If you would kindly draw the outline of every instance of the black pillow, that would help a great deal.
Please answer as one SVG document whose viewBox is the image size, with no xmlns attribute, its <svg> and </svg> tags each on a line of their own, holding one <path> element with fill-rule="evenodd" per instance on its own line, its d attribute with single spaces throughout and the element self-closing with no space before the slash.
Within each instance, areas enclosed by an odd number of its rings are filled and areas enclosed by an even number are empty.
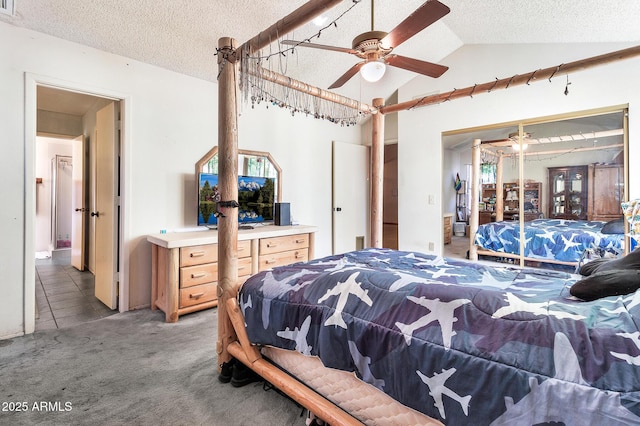
<svg viewBox="0 0 640 426">
<path fill-rule="evenodd" d="M 607 259 L 603 258 L 599 259 L 595 259 L 581 266 L 578 271 L 580 275 L 587 276 L 592 275 L 593 273 L 610 270 L 640 270 L 640 249 L 635 250 L 622 258 L 612 259 Z"/>
<path fill-rule="evenodd" d="M 601 231 L 602 234 L 624 234 L 624 218 L 620 218 L 618 219 L 607 222 L 602 228 Z"/>
<path fill-rule="evenodd" d="M 607 271 L 597 272 L 590 276 L 576 282 L 570 289 L 570 294 L 583 300 L 588 301 L 592 301 L 604 297 L 615 295 L 622 295 L 632 293 L 640 288 L 640 270 L 609 270 Z"/>
</svg>

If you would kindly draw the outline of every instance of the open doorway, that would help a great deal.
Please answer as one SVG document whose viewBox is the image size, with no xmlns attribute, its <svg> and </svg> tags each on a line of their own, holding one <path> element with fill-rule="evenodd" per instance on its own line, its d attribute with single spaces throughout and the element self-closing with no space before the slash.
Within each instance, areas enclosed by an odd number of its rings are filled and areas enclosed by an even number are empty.
<svg viewBox="0 0 640 426">
<path fill-rule="evenodd" d="M 112 99 L 45 86 L 38 85 L 36 91 L 36 134 L 35 157 L 36 171 L 35 234 L 35 288 L 36 310 L 35 329 L 59 328 L 101 318 L 117 312 L 117 301 L 97 297 L 96 281 L 100 282 L 100 274 L 107 275 L 111 285 L 117 289 L 118 282 L 113 282 L 114 272 L 103 273 L 95 263 L 100 254 L 95 252 L 101 245 L 96 237 L 97 231 L 96 223 L 99 216 L 98 198 L 102 189 L 96 183 L 96 176 L 106 163 L 108 169 L 117 171 L 119 144 L 115 138 L 109 144 L 108 151 L 116 154 L 107 158 L 99 152 L 97 130 L 99 125 L 101 111 L 108 106 L 117 111 L 119 102 Z M 119 218 L 112 214 L 108 229 L 114 228 L 112 241 L 106 244 L 117 246 L 112 252 L 117 253 Z M 119 185 L 117 173 L 112 172 L 114 184 L 110 186 L 117 192 Z M 117 116 L 111 126 L 116 131 Z M 117 258 L 114 254 L 115 268 L 117 272 Z"/>
</svg>

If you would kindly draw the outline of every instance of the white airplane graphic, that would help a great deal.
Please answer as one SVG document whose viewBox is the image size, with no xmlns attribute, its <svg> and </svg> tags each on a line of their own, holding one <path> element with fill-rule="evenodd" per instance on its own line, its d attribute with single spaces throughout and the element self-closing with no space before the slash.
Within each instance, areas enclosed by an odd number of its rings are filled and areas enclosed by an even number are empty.
<svg viewBox="0 0 640 426">
<path fill-rule="evenodd" d="M 353 294 L 369 306 L 372 306 L 372 301 L 368 295 L 368 290 L 362 289 L 361 285 L 356 281 L 356 277 L 360 272 L 353 272 L 345 282 L 339 282 L 331 289 L 326 292 L 318 301 L 319 304 L 332 296 L 339 296 L 333 314 L 324 322 L 324 326 L 335 325 L 345 329 L 348 328 L 342 317 L 342 312 L 347 302 L 349 295 Z"/>
<path fill-rule="evenodd" d="M 627 308 L 623 306 L 619 306 L 618 308 L 612 310 L 604 308 L 600 308 L 601 311 L 611 314 L 615 315 L 617 314 L 621 314 L 627 312 Z"/>
<path fill-rule="evenodd" d="M 452 336 L 456 334 L 453 328 L 453 323 L 457 321 L 457 317 L 454 316 L 455 309 L 463 305 L 472 302 L 467 299 L 458 299 L 447 302 L 441 302 L 440 299 L 427 299 L 421 295 L 420 299 L 413 296 L 407 296 L 408 299 L 417 304 L 426 307 L 430 312 L 426 315 L 420 318 L 411 324 L 407 324 L 396 322 L 395 325 L 404 335 L 407 345 L 411 344 L 413 332 L 435 321 L 440 324 L 444 348 L 450 349 Z"/>
<path fill-rule="evenodd" d="M 461 274 L 447 273 L 447 271 L 451 269 L 455 269 L 454 267 L 450 267 L 448 268 L 444 267 L 440 267 L 434 272 L 433 273 L 431 277 L 433 279 L 439 278 L 443 276 L 450 277 L 462 277 L 465 275 Z M 446 283 L 441 283 L 444 284 Z"/>
<path fill-rule="evenodd" d="M 422 277 L 400 272 L 394 272 L 393 274 L 400 277 L 389 286 L 389 291 L 394 292 L 400 290 L 406 286 L 410 284 L 418 282 L 421 283 L 430 283 L 431 281 Z"/>
<path fill-rule="evenodd" d="M 522 424 L 548 424 L 554 422 L 569 426 L 589 424 L 598 425 L 625 425 L 636 424 L 640 423 L 640 418 L 624 407 L 621 403 L 620 393 L 612 391 L 604 391 L 600 389 L 587 386 L 581 386 L 580 397 L 567 400 L 554 397 L 560 394 L 570 394 L 575 391 L 576 384 L 583 385 L 587 384 L 582 377 L 578 358 L 567 337 L 561 333 L 556 333 L 554 340 L 554 358 L 556 377 L 545 379 L 541 384 L 536 377 L 529 377 L 530 392 L 515 404 L 511 397 L 505 396 L 506 411 L 491 423 L 491 426 Z M 597 410 L 592 409 L 597 406 Z"/>
<path fill-rule="evenodd" d="M 243 315 L 244 317 L 246 313 L 246 309 L 251 308 L 253 307 L 252 303 L 251 294 L 249 294 L 246 303 L 241 300 L 240 307 Z"/>
<path fill-rule="evenodd" d="M 325 271 L 327 272 L 331 272 L 339 270 L 350 264 L 347 258 L 346 257 L 342 257 L 336 260 L 335 260 L 323 262 L 316 262 L 312 265 L 325 266 L 335 265 L 331 268 L 326 268 Z"/>
<path fill-rule="evenodd" d="M 271 300 L 275 299 L 284 294 L 291 291 L 295 292 L 311 283 L 307 281 L 293 285 L 294 286 L 286 284 L 287 282 L 309 274 L 317 274 L 319 273 L 309 270 L 304 269 L 292 275 L 287 276 L 280 280 L 275 279 L 272 272 L 269 272 L 265 275 L 262 287 L 264 298 L 263 297 L 262 318 L 263 326 L 266 330 L 269 325 L 269 317 Z"/>
<path fill-rule="evenodd" d="M 488 269 L 483 272 L 481 280 L 478 284 L 485 286 L 494 287 L 504 289 L 508 287 L 512 284 L 513 280 L 513 274 L 509 275 L 505 273 L 505 280 L 498 280 Z"/>
<path fill-rule="evenodd" d="M 284 331 L 278 331 L 276 334 L 280 337 L 297 342 L 296 343 L 295 350 L 305 355 L 311 355 L 312 346 L 308 345 L 307 341 L 307 337 L 309 330 L 311 322 L 311 317 L 309 314 L 305 319 L 300 328 L 296 327 L 291 331 L 288 326 Z"/>
<path fill-rule="evenodd" d="M 532 237 L 526 238 L 525 236 L 525 238 L 524 244 L 526 248 L 526 245 L 534 238 Z M 520 242 L 520 238 L 518 237 L 514 237 L 515 240 L 519 242 L 518 243 Z"/>
<path fill-rule="evenodd" d="M 450 389 L 445 386 L 445 381 L 456 372 L 456 368 L 451 368 L 447 370 L 443 369 L 441 373 L 435 372 L 433 376 L 429 377 L 425 375 L 418 370 L 416 372 L 421 379 L 429 388 L 429 393 L 434 399 L 434 404 L 439 411 L 440 415 L 443 419 L 446 419 L 446 415 L 442 398 L 443 395 L 446 395 L 459 403 L 465 415 L 468 416 L 468 412 L 471 395 L 469 395 L 462 397 Z"/>
<path fill-rule="evenodd" d="M 579 242 L 574 242 L 573 239 L 577 234 L 572 233 L 570 238 L 568 241 L 564 235 L 561 235 L 561 238 L 564 244 L 564 249 L 562 250 L 566 252 L 569 248 L 576 247 L 580 246 L 582 244 Z"/>
<path fill-rule="evenodd" d="M 372 385 L 383 391 L 385 384 L 384 380 L 376 378 L 371 371 L 370 367 L 371 361 L 371 357 L 364 356 L 360 353 L 357 347 L 355 342 L 349 340 L 348 343 L 350 353 L 355 364 L 362 377 L 363 381 Z"/>
<path fill-rule="evenodd" d="M 551 230 L 546 230 L 541 233 L 537 233 L 536 236 L 541 238 L 545 238 L 551 241 L 555 241 L 555 232 Z"/>
<path fill-rule="evenodd" d="M 627 309 L 630 310 L 636 306 L 640 304 L 640 292 L 635 291 L 637 292 L 632 293 L 629 297 L 623 299 L 626 304 L 628 300 L 629 302 L 628 306 L 627 304 Z"/>
<path fill-rule="evenodd" d="M 430 260 L 425 260 L 415 263 L 415 266 L 422 267 L 437 267 L 442 266 L 446 264 L 446 262 L 444 258 L 440 256 L 436 256 L 434 259 Z"/>
<path fill-rule="evenodd" d="M 553 316 L 559 319 L 569 318 L 568 319 L 578 320 L 586 318 L 583 315 L 567 313 L 569 312 L 551 310 L 550 307 L 554 302 L 544 302 L 534 303 L 526 302 L 516 296 L 513 293 L 507 292 L 505 300 L 509 304 L 500 308 L 492 315 L 492 318 L 500 318 L 516 312 L 528 312 L 536 315 Z"/>
<path fill-rule="evenodd" d="M 632 356 L 628 354 L 614 352 L 610 351 L 611 354 L 616 357 L 625 361 L 631 365 L 640 365 L 640 355 L 636 356 Z M 638 349 L 640 349 L 640 332 L 637 331 L 632 333 L 616 333 L 616 335 L 629 339 L 631 339 Z"/>
</svg>

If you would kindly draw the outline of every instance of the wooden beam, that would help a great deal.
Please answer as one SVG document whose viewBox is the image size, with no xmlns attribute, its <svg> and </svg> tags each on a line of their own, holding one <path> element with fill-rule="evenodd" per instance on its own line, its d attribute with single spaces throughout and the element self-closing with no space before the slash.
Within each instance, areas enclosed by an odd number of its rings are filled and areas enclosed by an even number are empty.
<svg viewBox="0 0 640 426">
<path fill-rule="evenodd" d="M 384 114 L 377 114 L 373 116 L 372 123 L 371 169 L 371 191 L 370 224 L 371 228 L 370 235 L 370 246 L 376 248 L 381 248 L 383 245 L 383 202 L 384 168 Z M 377 108 L 384 106 L 384 98 L 375 98 L 372 105 Z"/>
<path fill-rule="evenodd" d="M 238 342 L 234 342 L 229 345 L 228 350 L 236 359 L 249 367 L 275 387 L 289 396 L 301 405 L 329 424 L 345 426 L 350 425 L 356 426 L 362 423 L 335 405 L 319 394 L 291 376 L 276 366 L 261 358 L 251 362 L 246 355 L 241 346 Z"/>
<path fill-rule="evenodd" d="M 261 67 L 260 73 L 250 72 L 250 74 L 263 79 L 303 93 L 307 94 L 338 104 L 364 112 L 374 114 L 379 110 L 369 105 L 320 88 L 316 87 Z"/>
<path fill-rule="evenodd" d="M 477 231 L 479 224 L 479 208 L 480 186 L 481 141 L 480 139 L 474 139 L 472 145 L 472 166 L 471 189 L 471 209 L 469 225 L 470 230 L 469 235 L 469 242 L 470 246 L 469 253 L 469 259 L 472 261 L 477 261 L 478 259 L 477 247 L 474 243 L 474 239 L 473 237 Z M 499 191 L 498 187 L 496 185 L 496 195 L 498 198 Z"/>
<path fill-rule="evenodd" d="M 380 112 L 386 114 L 441 103 L 450 100 L 477 95 L 511 87 L 546 80 L 573 72 L 581 71 L 589 68 L 635 57 L 640 55 L 640 46 L 636 46 L 597 56 L 530 72 L 520 75 L 515 75 L 511 77 L 480 84 L 436 95 L 426 96 L 418 100 L 413 100 L 391 105 L 381 108 Z"/>
<path fill-rule="evenodd" d="M 236 53 L 236 40 L 228 37 L 219 38 L 218 46 L 219 50 L 218 59 L 219 70 L 218 85 L 218 168 L 219 178 L 218 185 L 222 201 L 236 201 L 238 195 L 237 174 L 238 152 L 238 92 L 237 63 L 229 60 Z M 230 361 L 231 357 L 226 350 L 230 342 L 237 340 L 232 324 L 226 311 L 227 307 L 226 301 L 235 298 L 237 293 L 237 248 L 238 216 L 236 208 L 221 208 L 226 217 L 218 217 L 218 322 L 218 336 L 217 347 L 219 368 L 222 363 Z"/>
<path fill-rule="evenodd" d="M 241 52 L 254 52 L 263 48 L 299 27 L 310 21 L 327 10 L 342 2 L 344 0 L 311 0 L 306 3 L 268 28 L 244 43 L 239 50 Z"/>
<path fill-rule="evenodd" d="M 498 154 L 496 169 L 496 201 L 494 205 L 496 216 L 496 221 L 503 221 L 504 207 L 503 173 L 504 155 L 504 151 L 500 150 L 499 149 Z"/>
</svg>

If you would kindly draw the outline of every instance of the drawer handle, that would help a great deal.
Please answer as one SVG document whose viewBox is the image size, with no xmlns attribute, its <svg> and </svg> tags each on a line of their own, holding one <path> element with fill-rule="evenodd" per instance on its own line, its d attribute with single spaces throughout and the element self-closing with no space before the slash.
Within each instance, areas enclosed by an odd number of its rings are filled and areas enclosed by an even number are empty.
<svg viewBox="0 0 640 426">
<path fill-rule="evenodd" d="M 267 247 L 269 248 L 273 247 L 277 247 L 277 243 L 267 243 Z"/>
<path fill-rule="evenodd" d="M 240 266 L 239 265 L 238 270 L 242 270 L 247 268 L 244 266 Z"/>
<path fill-rule="evenodd" d="M 190 253 L 190 257 L 201 257 L 205 255 L 205 253 L 204 251 L 200 251 L 198 252 L 194 252 Z"/>
<path fill-rule="evenodd" d="M 266 259 L 265 264 L 272 264 L 276 263 L 276 260 L 272 259 L 271 260 L 267 260 Z"/>
<path fill-rule="evenodd" d="M 190 294 L 189 297 L 191 299 L 196 299 L 196 300 L 202 297 L 203 295 L 204 297 L 204 293 L 198 293 L 194 294 Z"/>
<path fill-rule="evenodd" d="M 295 259 L 299 259 L 304 258 L 304 255 L 297 253 L 295 253 Z"/>
<path fill-rule="evenodd" d="M 300 243 L 304 243 L 306 241 L 303 239 L 297 239 L 296 238 L 295 243 L 300 244 Z"/>
<path fill-rule="evenodd" d="M 204 273 L 192 273 L 191 276 L 192 279 L 202 278 L 206 276 L 206 274 Z"/>
</svg>

